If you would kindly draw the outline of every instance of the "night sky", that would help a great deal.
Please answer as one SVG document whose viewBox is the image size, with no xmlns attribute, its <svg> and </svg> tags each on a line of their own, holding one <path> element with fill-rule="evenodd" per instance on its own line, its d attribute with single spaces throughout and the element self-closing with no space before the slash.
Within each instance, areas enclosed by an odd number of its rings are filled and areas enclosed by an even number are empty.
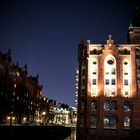
<svg viewBox="0 0 140 140">
<path fill-rule="evenodd" d="M 0 49 L 3 53 L 7 53 L 8 49 L 11 48 L 13 61 L 14 63 L 19 62 L 19 66 L 22 67 L 26 64 L 28 65 L 28 75 L 37 76 L 35 75 L 39 74 L 39 81 L 40 85 L 43 85 L 43 95 L 49 98 L 57 101 L 61 103 L 65 103 L 71 106 L 75 106 L 75 85 L 76 67 L 78 66 L 77 51 L 78 45 L 82 36 L 86 40 L 90 39 L 92 43 L 97 43 L 102 44 L 107 40 L 110 33 L 116 44 L 123 43 L 127 42 L 126 34 L 133 15 L 133 12 L 139 0 L 70 0 L 8 0 L 0 0 Z"/>
</svg>

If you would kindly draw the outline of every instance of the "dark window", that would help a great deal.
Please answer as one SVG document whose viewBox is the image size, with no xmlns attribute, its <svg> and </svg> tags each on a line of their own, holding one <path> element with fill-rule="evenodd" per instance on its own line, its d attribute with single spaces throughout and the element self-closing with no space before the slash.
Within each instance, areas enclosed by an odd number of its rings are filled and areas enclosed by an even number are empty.
<svg viewBox="0 0 140 140">
<path fill-rule="evenodd" d="M 110 65 L 112 65 L 114 62 L 114 60 L 112 59 L 110 59 L 106 62 Z"/>
<path fill-rule="evenodd" d="M 84 109 L 84 101 L 82 99 L 81 104 L 81 109 Z"/>
<path fill-rule="evenodd" d="M 82 84 L 84 87 L 85 83 L 85 79 L 82 79 Z"/>
<path fill-rule="evenodd" d="M 94 71 L 93 74 L 96 74 L 96 71 Z"/>
<path fill-rule="evenodd" d="M 95 48 L 93 51 L 93 54 L 97 54 L 97 50 Z"/>
<path fill-rule="evenodd" d="M 85 89 L 82 89 L 81 95 L 84 96 L 85 94 Z"/>
<path fill-rule="evenodd" d="M 85 75 L 85 69 L 82 69 L 82 75 Z"/>
<path fill-rule="evenodd" d="M 80 127 L 83 127 L 84 123 L 84 117 L 81 113 L 80 118 Z"/>
<path fill-rule="evenodd" d="M 97 101 L 96 100 L 92 100 L 91 103 L 91 111 L 96 111 L 97 109 Z"/>
<path fill-rule="evenodd" d="M 105 84 L 108 85 L 109 85 L 109 79 L 105 79 Z"/>
<path fill-rule="evenodd" d="M 124 75 L 128 75 L 128 71 L 127 73 L 125 70 Z"/>
<path fill-rule="evenodd" d="M 96 116 L 92 115 L 91 114 L 90 123 L 90 128 L 96 128 L 97 120 Z"/>
<path fill-rule="evenodd" d="M 111 79 L 111 84 L 114 85 L 115 85 L 115 79 Z"/>
<path fill-rule="evenodd" d="M 124 81 L 124 85 L 128 85 L 128 80 L 126 78 Z"/>
<path fill-rule="evenodd" d="M 124 65 L 127 65 L 128 63 L 129 62 L 124 62 Z"/>
<path fill-rule="evenodd" d="M 130 112 L 131 108 L 130 101 L 124 101 L 124 111 L 126 112 Z"/>
<path fill-rule="evenodd" d="M 126 49 L 124 49 L 124 55 L 129 55 L 130 53 L 130 51 Z"/>
<path fill-rule="evenodd" d="M 93 85 L 96 85 L 96 79 L 93 79 L 92 82 Z"/>
</svg>

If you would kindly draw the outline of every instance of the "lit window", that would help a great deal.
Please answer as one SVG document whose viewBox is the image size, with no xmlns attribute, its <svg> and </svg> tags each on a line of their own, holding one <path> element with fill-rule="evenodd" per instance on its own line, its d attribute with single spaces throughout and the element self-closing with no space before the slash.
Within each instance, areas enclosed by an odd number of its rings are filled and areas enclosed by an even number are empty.
<svg viewBox="0 0 140 140">
<path fill-rule="evenodd" d="M 117 101 L 113 101 L 107 100 L 104 102 L 104 109 L 105 111 L 112 110 L 117 110 Z"/>
<path fill-rule="evenodd" d="M 91 114 L 90 123 L 90 128 L 96 128 L 97 120 L 96 116 L 92 115 Z"/>
<path fill-rule="evenodd" d="M 129 93 L 126 89 L 124 92 L 124 96 L 129 96 Z"/>
<path fill-rule="evenodd" d="M 109 49 L 113 48 L 112 47 L 112 44 L 109 44 Z"/>
<path fill-rule="evenodd" d="M 129 129 L 130 127 L 130 117 L 125 117 L 124 120 L 124 127 L 125 129 Z"/>
<path fill-rule="evenodd" d="M 105 89 L 105 94 L 104 92 L 105 96 L 110 96 L 110 90 L 109 89 Z"/>
<path fill-rule="evenodd" d="M 92 97 L 97 95 L 96 89 L 94 89 L 91 91 L 91 95 Z"/>
<path fill-rule="evenodd" d="M 117 127 L 117 117 L 115 116 L 105 116 L 104 119 L 104 128 L 116 129 Z"/>
<path fill-rule="evenodd" d="M 112 89 L 111 92 L 111 96 L 115 96 L 116 94 L 116 93 L 115 89 Z"/>
<path fill-rule="evenodd" d="M 130 112 L 131 106 L 130 105 L 130 101 L 124 101 L 124 111 L 126 112 Z"/>
<path fill-rule="evenodd" d="M 104 104 L 104 110 L 110 110 L 110 101 L 105 101 Z"/>
<path fill-rule="evenodd" d="M 105 74 L 108 75 L 109 73 L 109 71 L 106 71 Z"/>
</svg>

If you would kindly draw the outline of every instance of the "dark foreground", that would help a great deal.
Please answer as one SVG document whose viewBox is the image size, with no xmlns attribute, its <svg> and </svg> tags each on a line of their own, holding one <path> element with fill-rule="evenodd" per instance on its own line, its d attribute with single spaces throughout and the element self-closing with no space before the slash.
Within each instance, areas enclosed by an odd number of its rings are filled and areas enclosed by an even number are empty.
<svg viewBox="0 0 140 140">
<path fill-rule="evenodd" d="M 71 134 L 71 128 L 62 126 L 0 126 L 0 139 L 3 138 L 19 138 L 17 139 L 24 138 L 43 138 L 45 140 L 63 140 Z"/>
</svg>

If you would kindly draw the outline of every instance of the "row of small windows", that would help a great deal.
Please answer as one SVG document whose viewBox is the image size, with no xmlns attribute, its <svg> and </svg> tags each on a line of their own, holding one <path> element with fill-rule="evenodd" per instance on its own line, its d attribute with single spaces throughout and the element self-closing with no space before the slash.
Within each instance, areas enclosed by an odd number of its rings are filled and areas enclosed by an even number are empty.
<svg viewBox="0 0 140 140">
<path fill-rule="evenodd" d="M 117 111 L 117 101 L 113 100 L 105 100 L 103 106 L 104 111 Z M 132 106 L 130 101 L 126 101 L 128 100 L 124 101 L 123 106 L 124 112 L 130 112 L 132 107 L 130 106 Z M 91 111 L 97 111 L 98 107 L 97 106 L 97 100 L 92 100 L 91 103 Z M 84 101 L 81 101 L 81 109 L 84 109 Z"/>
<path fill-rule="evenodd" d="M 112 59 L 110 59 L 106 62 L 111 65 L 112 64 L 114 64 L 114 60 Z M 96 59 L 94 62 L 93 60 L 93 65 L 96 65 L 97 64 Z M 124 61 L 124 65 L 128 65 L 128 62 Z"/>
<path fill-rule="evenodd" d="M 107 75 L 112 74 L 113 75 L 117 74 L 116 73 L 114 66 L 112 69 L 111 67 L 111 71 L 107 71 L 106 69 L 105 74 Z M 127 66 L 124 70 L 124 75 L 128 75 L 128 69 Z M 97 74 L 97 68 L 94 68 L 92 74 L 94 74 L 92 75 Z M 86 69 L 82 69 L 82 75 L 85 75 L 86 73 Z M 128 63 L 129 62 L 124 62 L 124 65 L 127 65 Z M 95 63 L 97 62 L 92 62 Z"/>
<path fill-rule="evenodd" d="M 119 54 L 126 55 L 130 55 L 130 50 L 126 49 L 122 50 L 119 50 Z"/>
<path fill-rule="evenodd" d="M 90 55 L 95 55 L 102 54 L 102 50 L 100 50 L 94 49 L 90 51 Z M 126 49 L 122 50 L 119 50 L 119 52 L 118 50 L 119 54 L 126 55 L 130 55 L 130 50 Z"/>
<path fill-rule="evenodd" d="M 116 96 L 116 90 L 114 89 L 105 89 L 104 95 L 108 97 L 112 96 Z M 85 88 L 82 88 L 81 91 L 81 96 L 85 96 L 86 93 Z M 97 93 L 96 89 L 93 89 L 91 93 L 94 97 L 95 95 L 96 97 Z M 127 96 L 125 97 L 129 96 L 129 90 L 125 89 L 127 90 L 124 90 L 124 96 Z"/>
<path fill-rule="evenodd" d="M 116 129 L 117 128 L 118 118 L 117 116 L 106 116 L 108 115 L 104 116 L 103 120 L 104 128 L 109 129 Z M 90 118 L 90 128 L 96 128 L 97 126 L 97 117 L 95 115 L 91 115 Z M 124 129 L 130 129 L 130 117 L 129 116 L 125 116 L 123 120 L 123 125 Z M 84 118 L 82 114 L 80 117 L 80 126 L 83 127 L 84 122 Z"/>
<path fill-rule="evenodd" d="M 111 82 L 111 85 L 116 85 L 116 80 L 114 79 L 105 79 L 105 85 L 110 85 Z M 96 85 L 97 83 L 97 79 L 92 79 L 92 85 Z M 124 85 L 128 85 L 128 79 L 124 79 Z M 84 78 L 82 83 L 84 84 L 85 81 Z"/>
<path fill-rule="evenodd" d="M 92 49 L 94 50 L 90 51 L 90 55 L 95 55 L 102 54 L 102 50 Z"/>
<path fill-rule="evenodd" d="M 105 85 L 110 85 L 110 79 L 105 79 Z M 115 79 L 111 79 L 111 85 L 115 85 L 116 84 L 116 80 Z"/>
</svg>

